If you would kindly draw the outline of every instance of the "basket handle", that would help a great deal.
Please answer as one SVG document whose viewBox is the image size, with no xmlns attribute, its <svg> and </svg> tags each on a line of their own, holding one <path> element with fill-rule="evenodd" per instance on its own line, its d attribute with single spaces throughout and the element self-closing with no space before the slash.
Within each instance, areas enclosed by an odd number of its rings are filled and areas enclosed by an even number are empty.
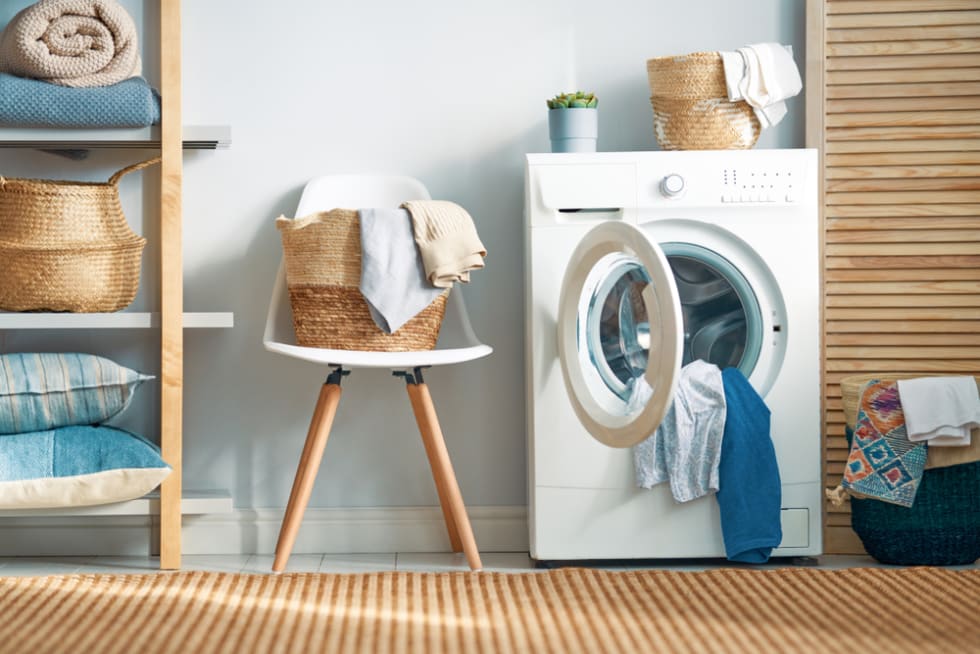
<svg viewBox="0 0 980 654">
<path fill-rule="evenodd" d="M 145 161 L 128 166 L 118 171 L 111 176 L 107 182 L 111 185 L 117 185 L 122 177 L 130 173 L 135 172 L 150 166 L 161 162 L 161 157 L 158 156 Z"/>
</svg>

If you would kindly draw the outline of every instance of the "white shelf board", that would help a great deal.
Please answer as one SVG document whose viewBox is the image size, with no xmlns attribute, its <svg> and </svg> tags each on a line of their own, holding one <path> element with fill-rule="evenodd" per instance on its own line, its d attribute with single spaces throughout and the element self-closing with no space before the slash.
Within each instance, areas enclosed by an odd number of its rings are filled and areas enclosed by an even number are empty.
<svg viewBox="0 0 980 654">
<path fill-rule="evenodd" d="M 0 128 L 0 148 L 10 148 L 75 149 L 117 148 L 143 149 L 160 147 L 160 126 L 142 128 L 104 129 L 30 128 Z M 226 125 L 216 126 L 184 126 L 183 131 L 183 149 L 224 149 L 231 146 L 231 127 Z"/>
<path fill-rule="evenodd" d="M 0 510 L 0 517 L 47 517 L 70 516 L 154 516 L 159 514 L 159 493 L 153 492 L 143 497 L 129 501 L 93 506 L 35 509 Z M 186 515 L 196 515 L 222 513 L 229 513 L 234 510 L 231 495 L 226 491 L 185 491 L 181 501 L 181 514 Z"/>
<path fill-rule="evenodd" d="M 34 313 L 0 312 L 0 330 L 28 329 L 140 329 L 159 327 L 160 319 L 159 313 L 121 311 L 113 313 Z M 183 328 L 230 328 L 234 326 L 234 314 L 230 312 L 184 312 Z"/>
</svg>

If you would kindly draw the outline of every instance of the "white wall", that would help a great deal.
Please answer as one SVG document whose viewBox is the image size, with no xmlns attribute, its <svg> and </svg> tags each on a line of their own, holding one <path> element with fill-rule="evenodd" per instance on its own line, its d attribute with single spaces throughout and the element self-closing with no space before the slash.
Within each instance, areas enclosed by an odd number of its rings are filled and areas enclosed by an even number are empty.
<svg viewBox="0 0 980 654">
<path fill-rule="evenodd" d="M 186 153 L 184 207 L 187 310 L 234 310 L 234 330 L 192 331 L 186 338 L 185 487 L 230 489 L 239 508 L 284 507 L 316 394 L 327 370 L 266 353 L 260 343 L 269 294 L 282 249 L 272 221 L 280 213 L 292 215 L 304 182 L 315 175 L 340 172 L 399 172 L 421 178 L 434 197 L 455 201 L 470 210 L 489 252 L 486 270 L 475 273 L 465 293 L 477 333 L 496 350 L 489 359 L 431 371 L 427 376 L 468 505 L 523 505 L 526 501 L 522 309 L 523 275 L 522 230 L 523 154 L 548 149 L 545 97 L 576 88 L 595 91 L 600 99 L 600 150 L 656 150 L 644 61 L 651 56 L 732 48 L 771 40 L 793 45 L 802 70 L 804 47 L 803 0 L 690 0 L 686 3 L 644 0 L 499 0 L 489 3 L 431 0 L 416 1 L 211 0 L 184 3 L 184 124 L 231 124 L 234 133 L 231 151 Z M 428 506 L 438 502 L 402 383 L 382 371 L 357 371 L 343 383 L 345 391 L 311 503 L 315 507 Z M 4 350 L 88 348 L 150 371 L 158 371 L 155 336 L 143 334 L 7 334 L 0 341 Z M 0 152 L 3 175 L 99 179 L 144 153 L 95 153 L 85 162 L 68 162 L 39 152 Z M 141 200 L 139 179 L 126 179 L 123 202 L 133 224 L 150 236 L 155 228 L 153 180 Z M 785 121 L 761 139 L 758 147 L 802 147 L 803 99 L 795 98 Z M 125 424 L 152 432 L 157 419 L 154 384 Z M 156 299 L 155 250 L 150 248 L 138 306 L 152 306 Z M 142 17 L 138 0 L 128 2 L 151 41 L 153 0 Z M 4 3 L 1 20 L 27 1 Z"/>
</svg>

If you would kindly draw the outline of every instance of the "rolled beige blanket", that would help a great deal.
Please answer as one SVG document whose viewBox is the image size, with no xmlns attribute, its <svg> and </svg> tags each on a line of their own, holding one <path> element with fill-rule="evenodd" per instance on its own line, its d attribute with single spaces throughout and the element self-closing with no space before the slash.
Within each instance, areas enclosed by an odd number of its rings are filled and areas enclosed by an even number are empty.
<svg viewBox="0 0 980 654">
<path fill-rule="evenodd" d="M 114 0 L 42 0 L 18 13 L 0 34 L 0 71 L 23 77 L 33 78 L 60 85 L 74 87 L 108 86 L 141 73 L 136 26 L 127 11 Z"/>
</svg>

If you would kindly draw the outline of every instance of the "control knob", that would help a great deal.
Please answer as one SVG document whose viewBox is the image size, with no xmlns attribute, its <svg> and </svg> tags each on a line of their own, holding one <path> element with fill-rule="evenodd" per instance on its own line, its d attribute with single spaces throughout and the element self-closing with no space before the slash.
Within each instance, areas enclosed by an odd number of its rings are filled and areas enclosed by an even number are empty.
<svg viewBox="0 0 980 654">
<path fill-rule="evenodd" d="M 685 189 L 685 183 L 683 177 L 678 174 L 669 174 L 662 179 L 660 185 L 661 194 L 669 198 L 677 198 L 681 196 Z"/>
</svg>

